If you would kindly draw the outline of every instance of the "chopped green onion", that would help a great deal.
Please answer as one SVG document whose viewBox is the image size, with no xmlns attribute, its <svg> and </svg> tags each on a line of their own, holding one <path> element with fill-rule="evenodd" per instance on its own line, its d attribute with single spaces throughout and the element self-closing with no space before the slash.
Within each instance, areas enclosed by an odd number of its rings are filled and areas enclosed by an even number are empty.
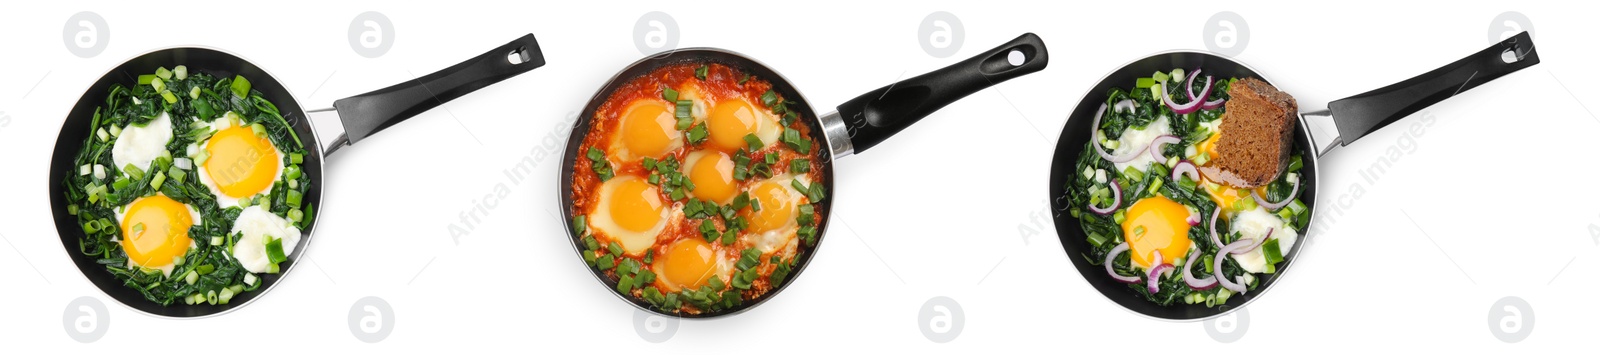
<svg viewBox="0 0 1600 355">
<path fill-rule="evenodd" d="M 255 135 L 259 137 L 266 137 L 267 133 L 266 129 L 263 124 L 258 123 L 250 124 L 250 128 Z"/>
<path fill-rule="evenodd" d="M 220 236 L 214 236 L 216 237 L 212 237 L 210 241 L 210 245 L 215 246 L 219 246 L 223 244 L 223 240 L 224 238 Z"/>
<path fill-rule="evenodd" d="M 164 67 L 159 67 L 154 74 L 161 79 L 165 80 L 169 80 L 173 77 L 173 72 Z"/>
<path fill-rule="evenodd" d="M 1291 158 L 1287 171 L 1291 172 L 1295 172 L 1302 168 L 1303 164 L 1302 159 L 1300 155 L 1296 155 Z"/>
<path fill-rule="evenodd" d="M 290 165 L 285 168 L 285 176 L 287 179 L 294 180 L 300 178 L 302 174 L 301 168 L 297 165 Z"/>
<path fill-rule="evenodd" d="M 246 273 L 243 279 L 243 283 L 246 285 L 255 285 L 257 278 L 253 273 Z"/>
<path fill-rule="evenodd" d="M 744 136 L 743 139 L 748 145 L 749 149 L 756 150 L 764 146 L 763 142 L 761 141 L 759 137 L 752 133 Z"/>
<path fill-rule="evenodd" d="M 290 154 L 290 162 L 293 164 L 302 164 L 303 162 L 303 155 L 300 153 L 294 153 Z"/>
<path fill-rule="evenodd" d="M 680 100 L 676 102 L 676 108 L 674 114 L 677 121 L 675 128 L 677 130 L 687 130 L 693 123 L 692 115 L 693 101 L 685 100 Z"/>
<path fill-rule="evenodd" d="M 1175 83 L 1179 82 L 1181 80 L 1186 78 L 1185 71 L 1180 68 L 1176 68 L 1171 71 L 1170 79 Z M 1185 90 L 1189 90 L 1186 87 Z"/>
<path fill-rule="evenodd" d="M 1279 239 L 1273 238 L 1265 242 L 1262 247 L 1264 256 L 1268 264 L 1271 265 L 1283 261 L 1283 256 L 1279 244 Z"/>
<path fill-rule="evenodd" d="M 230 88 L 233 93 L 238 97 L 243 98 L 248 98 L 248 95 L 251 89 L 251 84 L 244 76 L 236 75 L 233 79 Z"/>
<path fill-rule="evenodd" d="M 702 65 L 695 70 L 695 75 L 698 79 L 702 80 L 706 80 L 707 78 L 709 66 L 705 65 Z"/>
<path fill-rule="evenodd" d="M 172 71 L 173 78 L 179 80 L 183 80 L 187 78 L 188 72 L 186 65 L 177 65 Z M 158 74 L 160 73 L 160 69 L 158 69 Z"/>
<path fill-rule="evenodd" d="M 1156 82 L 1153 78 L 1142 77 L 1136 79 L 1136 88 L 1141 89 L 1145 89 L 1154 86 Z"/>
<path fill-rule="evenodd" d="M 158 171 L 151 181 L 150 186 L 154 189 L 159 190 L 166 179 L 166 176 L 164 172 Z"/>
<path fill-rule="evenodd" d="M 266 252 L 269 262 L 276 264 L 287 260 L 282 243 L 282 239 L 268 236 L 266 243 Z"/>
<path fill-rule="evenodd" d="M 139 85 L 147 85 L 151 84 L 154 80 L 158 78 L 155 74 L 146 74 L 144 75 L 139 75 L 137 81 Z"/>
<path fill-rule="evenodd" d="M 151 87 L 157 92 L 164 92 L 167 86 L 165 84 L 164 80 L 160 78 L 155 78 L 150 83 Z"/>
<path fill-rule="evenodd" d="M 163 90 L 160 94 L 163 98 L 168 104 L 175 104 L 178 100 L 175 94 L 174 95 L 171 91 L 167 91 Z"/>
<path fill-rule="evenodd" d="M 198 275 L 195 271 L 191 270 L 184 276 L 184 280 L 186 284 L 193 285 L 198 279 Z"/>
</svg>

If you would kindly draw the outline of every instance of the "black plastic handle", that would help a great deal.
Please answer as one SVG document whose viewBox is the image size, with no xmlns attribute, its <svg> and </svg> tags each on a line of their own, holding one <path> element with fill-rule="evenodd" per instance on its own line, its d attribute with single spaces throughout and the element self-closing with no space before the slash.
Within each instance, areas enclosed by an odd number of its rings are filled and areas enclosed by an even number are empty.
<svg viewBox="0 0 1600 355">
<path fill-rule="evenodd" d="M 1048 55 L 1042 39 L 1033 33 L 1026 33 L 1010 42 L 959 63 L 869 92 L 837 106 L 838 113 L 846 124 L 854 152 L 861 152 L 881 142 L 948 104 L 1001 82 L 1042 70 L 1048 65 Z M 1008 60 L 1013 50 L 1025 57 L 1020 65 L 1012 65 Z"/>
<path fill-rule="evenodd" d="M 473 58 L 437 72 L 385 88 L 335 101 L 334 106 L 340 116 L 350 144 L 395 124 L 469 93 L 544 65 L 545 61 L 533 34 L 527 35 Z"/>
<path fill-rule="evenodd" d="M 1340 133 L 1340 140 L 1346 145 L 1365 135 L 1422 109 L 1445 100 L 1455 95 L 1505 75 L 1540 63 L 1533 42 L 1528 32 L 1523 32 L 1474 54 L 1434 70 L 1398 83 L 1357 95 L 1331 102 L 1329 107 Z"/>
</svg>

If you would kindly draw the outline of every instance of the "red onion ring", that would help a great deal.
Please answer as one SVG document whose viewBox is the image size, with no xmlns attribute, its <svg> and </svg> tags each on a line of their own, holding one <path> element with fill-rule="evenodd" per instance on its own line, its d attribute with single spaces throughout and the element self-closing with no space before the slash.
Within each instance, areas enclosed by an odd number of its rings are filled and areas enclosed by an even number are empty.
<svg viewBox="0 0 1600 355">
<path fill-rule="evenodd" d="M 1296 196 L 1301 185 L 1299 179 L 1296 179 L 1293 183 L 1293 188 L 1288 197 L 1281 201 L 1274 203 L 1270 203 L 1264 198 L 1252 191 L 1251 195 L 1259 205 L 1275 212 L 1287 205 L 1294 200 L 1294 196 Z"/>
<path fill-rule="evenodd" d="M 1202 109 L 1208 110 L 1212 110 L 1216 109 L 1220 107 L 1225 103 L 1226 99 L 1221 98 L 1211 101 L 1207 101 L 1202 104 Z"/>
<path fill-rule="evenodd" d="M 1114 199 L 1111 205 L 1103 209 L 1096 206 L 1092 203 L 1088 204 L 1088 209 L 1093 212 L 1102 216 L 1111 214 L 1114 211 L 1120 207 L 1122 191 L 1117 180 L 1112 180 L 1108 185 L 1110 186 Z"/>
<path fill-rule="evenodd" d="M 1210 230 L 1210 236 L 1214 244 L 1218 247 L 1225 246 L 1222 242 L 1216 229 L 1216 223 L 1220 216 L 1220 212 L 1222 208 L 1220 206 L 1215 209 L 1212 217 L 1211 218 L 1209 232 Z"/>
<path fill-rule="evenodd" d="M 1129 283 L 1136 283 L 1140 281 L 1139 277 L 1122 275 L 1116 272 L 1114 268 L 1114 262 L 1117 256 L 1118 255 L 1131 249 L 1127 243 L 1122 243 L 1115 247 L 1110 251 L 1107 254 L 1104 264 L 1107 273 L 1114 279 L 1120 282 Z"/>
<path fill-rule="evenodd" d="M 1195 260 L 1200 258 L 1191 256 L 1186 262 L 1183 271 L 1185 282 L 1192 288 L 1198 290 L 1207 290 L 1218 285 L 1217 278 L 1213 275 L 1203 278 L 1197 278 L 1192 275 L 1193 267 Z"/>
<path fill-rule="evenodd" d="M 1221 267 L 1225 258 L 1234 250 L 1245 245 L 1251 241 L 1240 240 L 1224 246 L 1220 249 L 1213 262 L 1213 269 L 1218 276 L 1216 278 L 1223 288 L 1242 294 L 1248 290 L 1245 285 L 1244 276 L 1236 276 L 1236 281 L 1231 281 L 1226 278 L 1220 276 L 1222 271 Z"/>
<path fill-rule="evenodd" d="M 1261 238 L 1253 240 L 1252 244 L 1242 247 L 1233 251 L 1232 254 L 1237 255 L 1244 254 L 1252 251 L 1264 244 L 1267 239 L 1270 239 L 1274 231 L 1274 228 L 1269 228 L 1267 235 Z"/>
<path fill-rule="evenodd" d="M 1130 99 L 1126 99 L 1118 102 L 1113 106 L 1113 109 L 1118 112 L 1125 111 L 1136 113 L 1137 103 Z"/>
<path fill-rule="evenodd" d="M 1194 99 L 1187 103 L 1179 104 L 1173 102 L 1170 95 L 1162 94 L 1163 101 L 1175 114 L 1186 114 L 1194 112 L 1200 109 L 1200 105 L 1204 103 L 1202 99 Z M 1202 92 L 1196 97 L 1204 97 L 1208 96 L 1212 88 L 1212 78 L 1208 76 Z M 1163 93 L 1167 92 L 1166 82 L 1160 83 Z"/>
<path fill-rule="evenodd" d="M 1175 182 L 1182 181 L 1178 178 L 1182 175 L 1188 175 L 1192 181 L 1199 182 L 1200 180 L 1198 169 L 1193 163 L 1187 160 L 1181 160 L 1173 169 L 1171 179 Z"/>
<path fill-rule="evenodd" d="M 1153 252 L 1153 259 L 1152 266 L 1149 270 L 1146 278 L 1147 290 L 1152 294 L 1159 293 L 1159 280 L 1161 273 L 1172 268 L 1172 265 L 1163 263 L 1163 259 L 1159 249 Z"/>
<path fill-rule="evenodd" d="M 1132 160 L 1144 151 L 1142 150 L 1122 156 L 1114 156 L 1106 152 L 1099 142 L 1095 140 L 1094 132 L 1099 132 L 1101 119 L 1107 107 L 1106 105 L 1102 104 L 1095 115 L 1093 120 L 1090 141 L 1091 144 L 1102 158 L 1113 163 L 1124 163 Z"/>
<path fill-rule="evenodd" d="M 1189 100 L 1196 100 L 1196 95 L 1192 89 L 1194 81 L 1198 76 L 1202 69 L 1201 68 L 1197 68 L 1187 76 L 1185 83 L 1184 90 Z"/>
<path fill-rule="evenodd" d="M 1189 217 L 1186 220 L 1190 227 L 1198 226 L 1201 222 L 1201 216 L 1197 213 L 1191 213 Z"/>
<path fill-rule="evenodd" d="M 1157 163 L 1164 163 L 1166 160 L 1161 151 L 1161 147 L 1167 144 L 1177 143 L 1182 141 L 1179 137 L 1171 135 L 1162 135 L 1153 139 L 1149 145 L 1146 148 Z"/>
</svg>

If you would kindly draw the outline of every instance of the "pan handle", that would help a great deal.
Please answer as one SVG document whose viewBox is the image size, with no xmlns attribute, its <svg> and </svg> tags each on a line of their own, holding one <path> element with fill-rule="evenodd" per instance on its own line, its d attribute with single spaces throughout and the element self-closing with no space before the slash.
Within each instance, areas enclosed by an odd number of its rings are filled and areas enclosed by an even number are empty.
<svg viewBox="0 0 1600 355">
<path fill-rule="evenodd" d="M 1442 67 L 1398 83 L 1357 95 L 1331 102 L 1328 107 L 1339 132 L 1341 145 L 1346 145 L 1365 135 L 1422 109 L 1445 100 L 1455 95 L 1505 75 L 1540 63 L 1533 42 L 1528 32 L 1523 32 L 1488 48 Z"/>
<path fill-rule="evenodd" d="M 419 78 L 367 93 L 337 100 L 334 105 L 346 131 L 348 143 L 353 144 L 370 135 L 450 101 L 487 86 L 545 65 L 545 61 L 533 34 L 528 34 L 464 62 Z"/>
<path fill-rule="evenodd" d="M 1008 43 L 956 64 L 871 91 L 837 106 L 838 114 L 846 125 L 853 150 L 849 153 L 861 152 L 881 142 L 939 109 L 966 96 L 1004 81 L 1042 70 L 1048 65 L 1048 55 L 1042 39 L 1033 33 L 1026 33 Z M 1012 52 L 1020 53 L 1023 59 L 1019 65 L 1009 63 Z"/>
</svg>

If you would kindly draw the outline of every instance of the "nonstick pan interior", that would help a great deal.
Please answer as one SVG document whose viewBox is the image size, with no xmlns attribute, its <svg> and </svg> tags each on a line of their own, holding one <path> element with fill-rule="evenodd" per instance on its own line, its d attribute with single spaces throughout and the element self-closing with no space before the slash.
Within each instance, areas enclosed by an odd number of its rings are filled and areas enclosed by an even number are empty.
<svg viewBox="0 0 1600 355">
<path fill-rule="evenodd" d="M 1095 265 L 1085 258 L 1089 245 L 1079 221 L 1067 212 L 1066 184 L 1077 177 L 1073 164 L 1085 148 L 1092 130 L 1093 115 L 1106 100 L 1106 93 L 1113 88 L 1132 89 L 1137 78 L 1178 68 L 1188 70 L 1203 69 L 1203 74 L 1217 78 L 1252 77 L 1271 82 L 1251 68 L 1239 62 L 1215 54 L 1188 51 L 1155 54 L 1125 65 L 1105 77 L 1088 91 L 1071 114 L 1059 137 L 1052 160 L 1049 188 L 1053 218 L 1058 236 L 1067 256 L 1086 281 L 1109 300 L 1133 312 L 1157 319 L 1187 321 L 1206 319 L 1224 314 L 1244 306 L 1269 290 L 1292 266 L 1299 252 L 1312 236 L 1301 230 L 1302 237 L 1285 256 L 1276 273 L 1263 275 L 1260 286 L 1248 293 L 1235 295 L 1225 304 L 1209 308 L 1202 304 L 1177 304 L 1161 306 L 1147 300 L 1124 284 L 1111 278 L 1102 265 Z M 1301 190 L 1301 200 L 1315 213 L 1317 189 L 1317 161 L 1305 123 L 1300 121 L 1295 124 L 1295 150 L 1303 155 L 1302 175 L 1306 177 Z M 1308 230 L 1317 222 L 1313 213 Z"/>
<path fill-rule="evenodd" d="M 188 47 L 158 50 L 135 57 L 110 70 L 88 87 L 67 116 L 56 142 L 48 176 L 48 183 L 53 217 L 62 243 L 69 258 L 93 284 L 112 298 L 133 309 L 156 316 L 181 318 L 202 317 L 224 313 L 248 304 L 272 289 L 279 280 L 293 271 L 299 258 L 306 255 L 315 226 L 315 212 L 322 210 L 322 152 L 316 136 L 306 120 L 305 111 L 285 87 L 261 68 L 237 56 L 213 49 Z M 312 224 L 303 229 L 301 238 L 289 260 L 281 264 L 281 274 L 260 274 L 261 289 L 235 296 L 227 305 L 163 305 L 147 300 L 137 291 L 125 285 L 102 266 L 96 263 L 97 257 L 79 252 L 79 242 L 85 235 L 73 216 L 69 215 L 62 185 L 68 171 L 75 171 L 74 160 L 84 140 L 89 137 L 89 129 L 96 108 L 104 104 L 110 85 L 117 82 L 130 87 L 137 84 L 138 75 L 152 73 L 159 67 L 171 68 L 177 65 L 185 65 L 192 70 L 220 77 L 244 76 L 252 82 L 252 87 L 277 106 L 298 135 L 308 152 L 302 165 L 303 172 L 311 177 L 312 185 L 302 200 L 314 207 L 306 218 L 313 218 Z"/>
</svg>

